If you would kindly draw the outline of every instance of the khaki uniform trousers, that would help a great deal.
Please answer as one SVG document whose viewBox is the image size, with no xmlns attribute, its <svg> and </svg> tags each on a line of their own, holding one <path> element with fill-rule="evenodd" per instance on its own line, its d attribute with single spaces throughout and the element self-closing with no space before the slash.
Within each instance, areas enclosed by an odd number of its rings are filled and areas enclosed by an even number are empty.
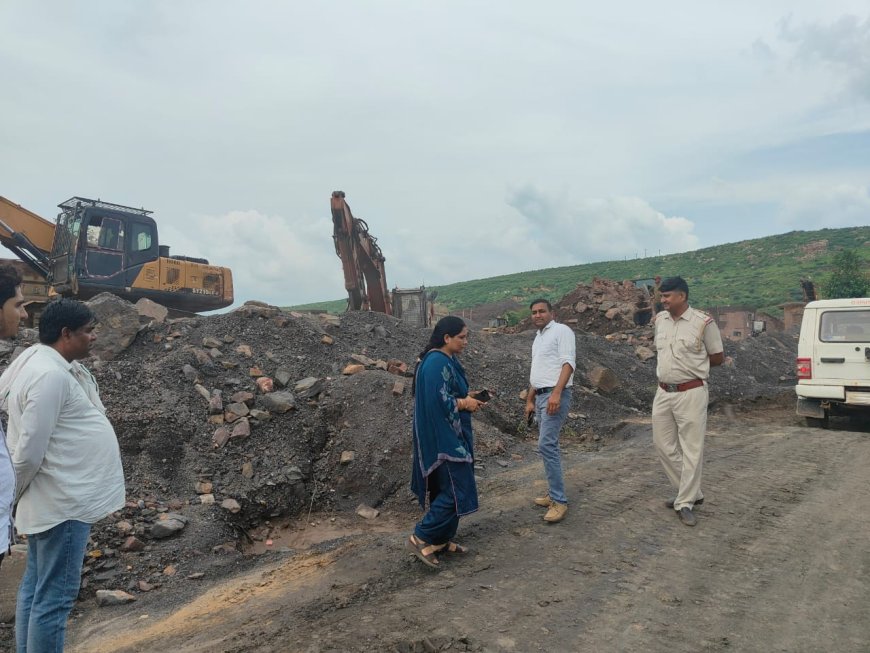
<svg viewBox="0 0 870 653">
<path fill-rule="evenodd" d="M 678 490 L 674 506 L 676 512 L 685 507 L 692 508 L 695 501 L 702 499 L 701 484 L 708 401 L 708 389 L 706 385 L 681 392 L 667 392 L 659 387 L 654 399 L 652 411 L 653 443 L 671 484 Z"/>
</svg>

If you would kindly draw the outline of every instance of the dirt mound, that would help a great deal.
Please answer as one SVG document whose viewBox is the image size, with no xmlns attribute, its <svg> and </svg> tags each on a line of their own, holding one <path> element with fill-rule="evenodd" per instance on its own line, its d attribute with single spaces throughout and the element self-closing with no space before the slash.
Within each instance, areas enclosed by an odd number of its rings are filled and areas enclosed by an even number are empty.
<svg viewBox="0 0 870 653">
<path fill-rule="evenodd" d="M 275 518 L 304 516 L 309 511 L 351 513 L 361 504 L 379 509 L 390 502 L 406 505 L 410 461 L 411 369 L 430 332 L 377 313 L 346 313 L 339 318 L 283 312 L 273 307 L 252 303 L 232 313 L 149 324 L 141 329 L 132 345 L 112 360 L 91 364 L 120 443 L 127 482 L 127 508 L 93 528 L 94 545 L 85 568 L 83 597 L 90 597 L 97 588 L 125 589 L 135 594 L 253 564 L 239 553 L 239 545 L 252 537 L 265 541 Z M 656 389 L 654 360 L 637 348 L 650 341 L 651 328 L 602 335 L 578 331 L 574 402 L 563 436 L 597 450 L 628 420 L 647 414 Z M 534 330 L 512 334 L 472 332 L 463 361 L 473 388 L 488 387 L 496 397 L 474 417 L 478 474 L 485 476 L 511 464 L 512 456 L 525 455 L 538 433 L 524 425 L 522 392 L 526 390 Z M 762 336 L 727 348 L 735 363 L 712 373 L 711 398 L 729 402 L 788 390 L 796 342 L 788 337 Z M 600 383 L 605 367 L 613 384 Z"/>
<path fill-rule="evenodd" d="M 558 320 L 577 330 L 604 335 L 620 332 L 650 323 L 652 316 L 649 293 L 645 288 L 638 288 L 630 281 L 620 282 L 595 277 L 590 285 L 579 283 L 577 287 L 553 305 Z M 514 330 L 520 331 L 533 328 L 530 316 L 519 323 Z"/>
</svg>

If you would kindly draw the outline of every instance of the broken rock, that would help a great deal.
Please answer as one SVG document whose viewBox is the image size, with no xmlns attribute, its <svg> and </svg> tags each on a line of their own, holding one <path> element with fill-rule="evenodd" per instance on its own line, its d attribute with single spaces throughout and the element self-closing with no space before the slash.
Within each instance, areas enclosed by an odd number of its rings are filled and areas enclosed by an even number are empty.
<svg viewBox="0 0 870 653">
<path fill-rule="evenodd" d="M 355 458 L 355 451 L 342 451 L 340 459 L 340 464 L 345 465 L 351 463 Z"/>
<path fill-rule="evenodd" d="M 184 521 L 178 519 L 170 518 L 159 520 L 152 525 L 151 532 L 151 537 L 155 539 L 165 539 L 180 532 L 184 529 L 185 525 Z"/>
<path fill-rule="evenodd" d="M 288 386 L 293 376 L 291 372 L 283 368 L 279 368 L 275 373 L 275 380 L 279 386 L 284 387 Z"/>
<path fill-rule="evenodd" d="M 270 393 L 274 390 L 274 383 L 272 379 L 266 376 L 262 376 L 256 379 L 256 384 L 261 393 L 265 394 Z"/>
<path fill-rule="evenodd" d="M 367 356 L 360 354 L 351 354 L 350 358 L 363 366 L 370 367 L 375 365 L 376 361 Z"/>
<path fill-rule="evenodd" d="M 250 407 L 254 403 L 255 396 L 253 393 L 246 391 L 241 391 L 234 393 L 231 397 L 232 402 L 237 403 L 242 403 Z"/>
<path fill-rule="evenodd" d="M 126 592 L 119 590 L 97 590 L 96 595 L 97 604 L 101 607 L 126 604 L 134 601 L 137 599 Z"/>
<path fill-rule="evenodd" d="M 250 427 L 250 422 L 245 418 L 241 418 L 235 426 L 231 434 L 231 439 L 240 439 L 249 437 L 251 432 Z"/>
<path fill-rule="evenodd" d="M 200 495 L 205 494 L 210 494 L 213 489 L 213 484 L 208 481 L 200 481 L 195 484 L 195 489 L 196 493 Z"/>
<path fill-rule="evenodd" d="M 645 361 L 655 357 L 656 355 L 650 348 L 643 346 L 638 346 L 635 350 L 636 354 L 640 360 Z"/>
<path fill-rule="evenodd" d="M 214 433 L 212 438 L 214 447 L 217 448 L 223 447 L 230 438 L 231 433 L 228 429 L 224 427 L 219 427 Z"/>
<path fill-rule="evenodd" d="M 361 364 L 349 364 L 343 369 L 342 374 L 345 375 L 352 375 L 357 374 L 365 370 L 365 366 Z"/>
<path fill-rule="evenodd" d="M 96 321 L 94 332 L 97 338 L 93 345 L 91 353 L 103 360 L 112 360 L 131 345 L 137 336 L 140 326 L 139 315 L 134 305 L 115 295 L 108 293 L 102 293 L 84 303 L 93 311 Z"/>
<path fill-rule="evenodd" d="M 379 514 L 378 510 L 364 504 L 360 504 L 356 510 L 356 514 L 366 519 L 372 519 L 377 518 Z"/>
<path fill-rule="evenodd" d="M 603 392 L 608 393 L 612 392 L 618 388 L 620 384 L 619 380 L 615 373 L 608 368 L 601 366 L 597 366 L 590 371 L 587 376 L 592 385 Z"/>
<path fill-rule="evenodd" d="M 158 324 L 163 324 L 168 316 L 168 309 L 160 304 L 146 298 L 142 298 L 136 302 L 135 307 L 140 318 L 145 318 L 145 321 L 152 321 Z"/>
<path fill-rule="evenodd" d="M 119 549 L 123 552 L 137 552 L 142 550 L 145 548 L 145 544 L 135 536 L 128 536 L 125 540 Z"/>
<path fill-rule="evenodd" d="M 231 498 L 228 498 L 223 500 L 220 507 L 226 510 L 233 514 L 236 514 L 241 511 L 241 506 L 236 500 Z"/>
<path fill-rule="evenodd" d="M 294 395 L 290 392 L 286 391 L 280 391 L 268 394 L 263 397 L 263 404 L 270 412 L 274 412 L 282 414 L 287 412 L 296 408 Z"/>
<path fill-rule="evenodd" d="M 209 406 L 208 410 L 210 415 L 217 415 L 222 414 L 224 409 L 223 406 L 222 394 L 220 390 L 214 390 L 212 395 L 209 401 Z"/>
</svg>

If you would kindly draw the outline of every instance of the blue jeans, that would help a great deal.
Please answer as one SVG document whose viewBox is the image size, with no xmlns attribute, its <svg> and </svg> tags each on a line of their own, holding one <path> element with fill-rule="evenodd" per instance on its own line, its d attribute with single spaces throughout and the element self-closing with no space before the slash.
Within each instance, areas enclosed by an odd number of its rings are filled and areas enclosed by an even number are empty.
<svg viewBox="0 0 870 653">
<path fill-rule="evenodd" d="M 68 520 L 44 532 L 28 536 L 28 552 L 25 572 L 18 591 L 15 629 L 17 653 L 62 653 L 68 616 L 79 592 L 82 566 L 90 531 L 91 525 L 75 520 Z"/>
<path fill-rule="evenodd" d="M 561 464 L 559 441 L 560 431 L 568 415 L 570 408 L 572 396 L 571 388 L 567 387 L 561 393 L 560 408 L 555 415 L 547 415 L 547 402 L 551 393 L 538 395 L 535 400 L 536 416 L 539 426 L 539 432 L 538 449 L 543 461 L 549 489 L 549 497 L 555 502 L 567 504 Z"/>
<path fill-rule="evenodd" d="M 429 544 L 445 544 L 453 538 L 458 530 L 459 518 L 453 486 L 449 471 L 448 463 L 443 463 L 430 474 L 428 479 L 429 499 L 429 510 L 415 528 L 414 533 L 417 538 Z"/>
</svg>

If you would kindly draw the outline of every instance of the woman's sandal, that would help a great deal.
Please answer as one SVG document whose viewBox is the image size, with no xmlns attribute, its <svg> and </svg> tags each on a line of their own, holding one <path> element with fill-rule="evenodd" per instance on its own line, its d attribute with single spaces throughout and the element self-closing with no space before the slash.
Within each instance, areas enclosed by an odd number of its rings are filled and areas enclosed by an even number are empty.
<svg viewBox="0 0 870 653">
<path fill-rule="evenodd" d="M 468 554 L 469 550 L 468 548 L 460 544 L 450 541 L 452 542 L 448 542 L 442 552 L 453 555 L 458 555 L 460 556 Z"/>
<path fill-rule="evenodd" d="M 431 545 L 411 534 L 406 542 L 406 547 L 418 558 L 426 565 L 433 568 L 437 568 L 440 564 L 435 554 L 439 551 L 445 548 L 445 545 Z"/>
</svg>

